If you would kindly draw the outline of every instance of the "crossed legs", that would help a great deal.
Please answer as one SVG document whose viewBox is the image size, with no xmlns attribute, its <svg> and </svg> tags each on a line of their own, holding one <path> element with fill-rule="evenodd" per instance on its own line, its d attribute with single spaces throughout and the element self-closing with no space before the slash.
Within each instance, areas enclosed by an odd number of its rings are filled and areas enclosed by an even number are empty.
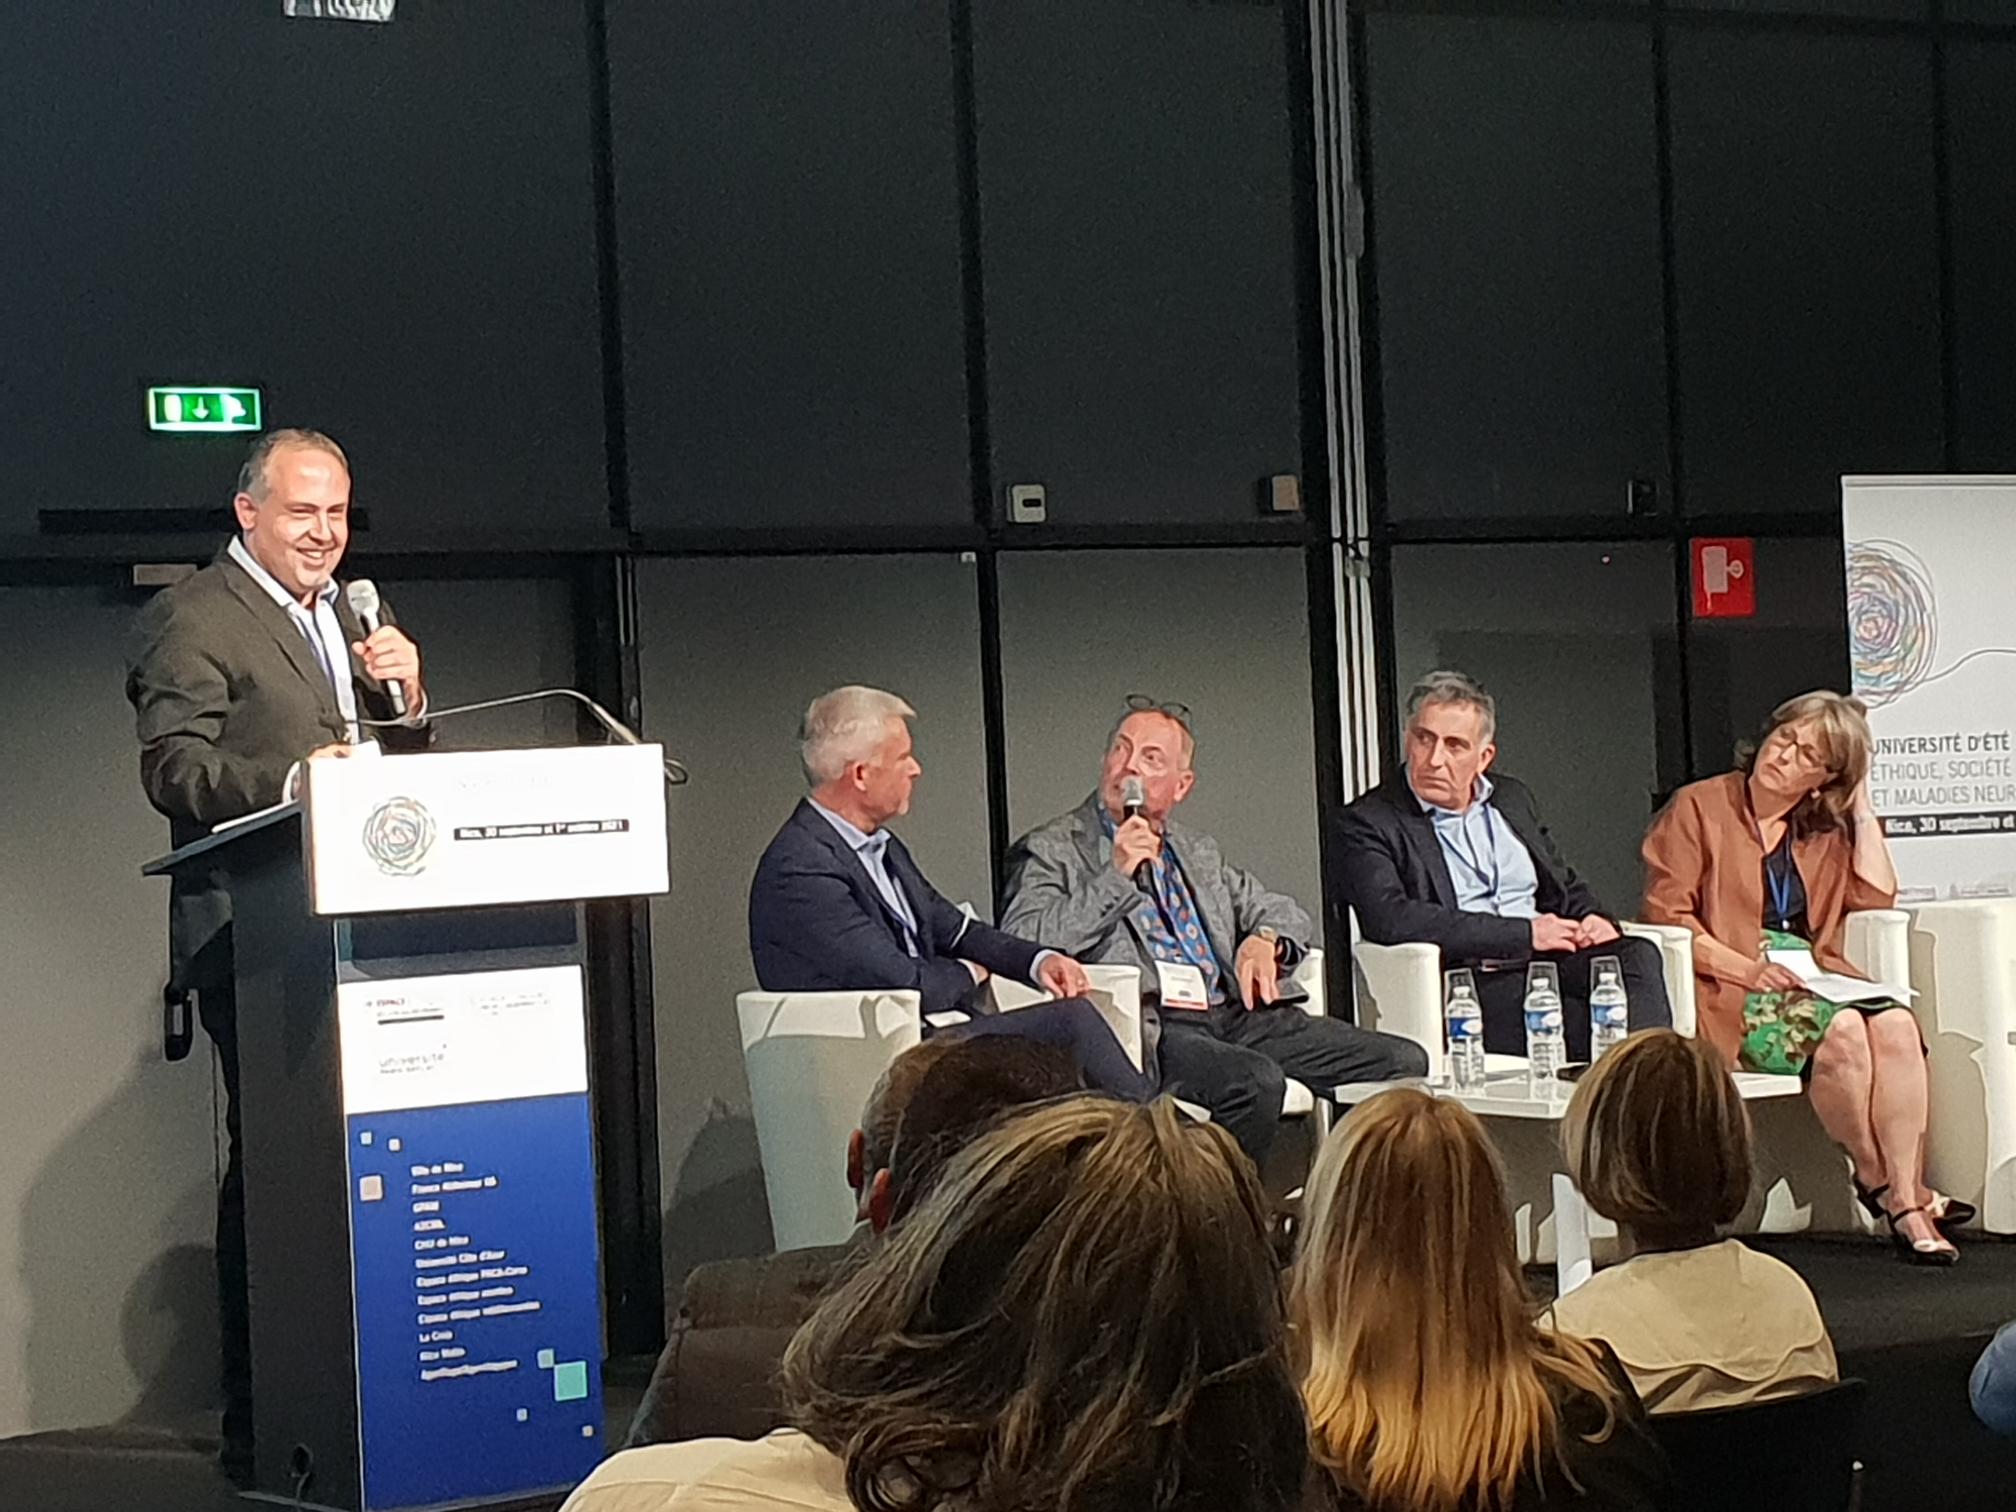
<svg viewBox="0 0 2016 1512">
<path fill-rule="evenodd" d="M 1850 1155 L 1858 1181 L 1871 1190 L 1889 1186 L 1884 1205 L 1890 1213 L 1910 1213 L 1896 1224 L 1907 1241 L 1935 1240 L 1940 1237 L 1929 1215 L 1921 1210 L 1932 1198 L 1921 1175 L 1929 1104 L 1927 1069 L 1916 1023 L 1908 1011 L 1894 1009 L 1870 1016 L 1845 1008 L 1836 1014 L 1813 1058 L 1810 1100 L 1824 1128 Z"/>
</svg>

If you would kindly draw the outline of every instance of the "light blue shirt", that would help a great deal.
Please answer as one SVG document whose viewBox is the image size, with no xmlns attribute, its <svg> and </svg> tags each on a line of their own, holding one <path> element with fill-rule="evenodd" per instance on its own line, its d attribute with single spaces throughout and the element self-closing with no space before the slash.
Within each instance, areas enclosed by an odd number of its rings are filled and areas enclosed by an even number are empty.
<svg viewBox="0 0 2016 1512">
<path fill-rule="evenodd" d="M 915 915 L 909 902 L 887 869 L 886 854 L 890 837 L 886 829 L 870 834 L 863 831 L 850 821 L 809 797 L 808 802 L 839 834 L 861 861 L 877 891 L 903 925 L 905 949 L 913 957 L 919 957 Z"/>
<path fill-rule="evenodd" d="M 1513 918 L 1536 918 L 1537 871 L 1525 846 L 1489 804 L 1494 785 L 1480 773 L 1474 800 L 1462 814 L 1437 806 L 1415 794 L 1416 800 L 1429 816 L 1449 870 L 1459 910 Z"/>
<path fill-rule="evenodd" d="M 286 613 L 307 642 L 331 684 L 340 711 L 349 729 L 348 738 L 354 745 L 360 738 L 349 642 L 334 608 L 338 590 L 333 578 L 317 595 L 311 612 L 257 561 L 240 536 L 230 542 L 227 553 Z"/>
</svg>

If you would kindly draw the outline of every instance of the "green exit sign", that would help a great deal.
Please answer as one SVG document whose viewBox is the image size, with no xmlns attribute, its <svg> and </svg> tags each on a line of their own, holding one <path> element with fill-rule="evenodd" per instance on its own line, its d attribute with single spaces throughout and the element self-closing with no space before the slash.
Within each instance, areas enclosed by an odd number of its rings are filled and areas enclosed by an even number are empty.
<svg viewBox="0 0 2016 1512">
<path fill-rule="evenodd" d="M 146 390 L 149 430 L 174 433 L 235 432 L 256 433 L 262 429 L 261 391 L 256 388 L 213 387 L 153 387 Z"/>
</svg>

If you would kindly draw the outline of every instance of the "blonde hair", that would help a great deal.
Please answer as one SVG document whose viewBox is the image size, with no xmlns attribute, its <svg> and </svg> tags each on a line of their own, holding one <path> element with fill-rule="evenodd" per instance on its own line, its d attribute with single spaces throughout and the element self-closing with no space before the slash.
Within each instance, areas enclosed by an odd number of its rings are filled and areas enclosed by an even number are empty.
<svg viewBox="0 0 2016 1512">
<path fill-rule="evenodd" d="M 1592 1208 L 1646 1240 L 1700 1242 L 1741 1215 L 1752 1185 L 1750 1125 L 1739 1091 L 1719 1058 L 1704 1043 L 1684 1038 L 1668 1028 L 1636 1032 L 1597 1061 L 1576 1089 L 1561 1130 L 1567 1168 Z"/>
<path fill-rule="evenodd" d="M 1376 1512 L 1437 1512 L 1510 1507 L 1525 1476 L 1541 1476 L 1551 1455 L 1570 1480 L 1557 1394 L 1584 1393 L 1603 1406 L 1603 1425 L 1592 1441 L 1609 1437 L 1623 1402 L 1596 1345 L 1541 1329 L 1519 1266 L 1500 1168 L 1479 1121 L 1460 1105 L 1408 1088 L 1377 1095 L 1351 1113 L 1325 1144 L 1308 1183 L 1306 1224 L 1291 1281 L 1290 1313 L 1302 1361 L 1302 1388 L 1315 1458 L 1350 1497 Z"/>
<path fill-rule="evenodd" d="M 1144 1106 L 1082 1096 L 1039 1108 L 983 1135 L 953 1159 L 915 1211 L 816 1311 L 792 1341 L 781 1369 L 787 1418 L 844 1462 L 848 1496 L 864 1512 L 1018 1512 L 1037 1507 L 1065 1512 L 1285 1512 L 1300 1504 L 1308 1457 L 1303 1418 L 1286 1354 L 1280 1284 L 1267 1239 L 1268 1205 L 1252 1166 L 1218 1126 L 1188 1123 L 1166 1099 Z"/>
<path fill-rule="evenodd" d="M 1867 719 L 1867 707 L 1860 699 L 1826 690 L 1816 690 L 1787 700 L 1772 711 L 1757 742 L 1738 747 L 1739 768 L 1748 776 L 1764 743 L 1788 725 L 1810 725 L 1828 774 L 1827 782 L 1793 808 L 1786 822 L 1795 837 L 1852 829 L 1851 818 L 1854 795 L 1869 773 L 1873 754 L 1873 738 Z"/>
</svg>

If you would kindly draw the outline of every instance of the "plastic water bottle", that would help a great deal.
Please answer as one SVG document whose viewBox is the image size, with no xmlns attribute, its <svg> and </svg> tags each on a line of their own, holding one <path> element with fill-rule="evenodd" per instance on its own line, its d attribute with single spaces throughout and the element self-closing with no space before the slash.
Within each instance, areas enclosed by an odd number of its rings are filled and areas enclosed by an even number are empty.
<svg viewBox="0 0 2016 1512">
<path fill-rule="evenodd" d="M 1449 1085 L 1458 1092 L 1481 1088 L 1487 1079 L 1481 1004 L 1477 997 L 1472 972 L 1465 967 L 1445 971 L 1445 1018 L 1447 1045 L 1447 1072 Z"/>
<path fill-rule="evenodd" d="M 1529 1065 L 1529 1092 L 1536 1098 L 1554 1098 L 1566 1092 L 1567 1086 L 1556 1074 L 1565 1061 L 1565 1039 L 1562 1006 L 1558 984 L 1558 969 L 1554 963 L 1537 962 L 1529 966 L 1527 988 L 1523 1006 Z"/>
<path fill-rule="evenodd" d="M 1605 956 L 1595 959 L 1592 965 L 1593 985 L 1589 995 L 1591 1022 L 1591 1058 L 1593 1062 L 1622 1041 L 1629 1034 L 1628 999 L 1618 958 Z"/>
</svg>

